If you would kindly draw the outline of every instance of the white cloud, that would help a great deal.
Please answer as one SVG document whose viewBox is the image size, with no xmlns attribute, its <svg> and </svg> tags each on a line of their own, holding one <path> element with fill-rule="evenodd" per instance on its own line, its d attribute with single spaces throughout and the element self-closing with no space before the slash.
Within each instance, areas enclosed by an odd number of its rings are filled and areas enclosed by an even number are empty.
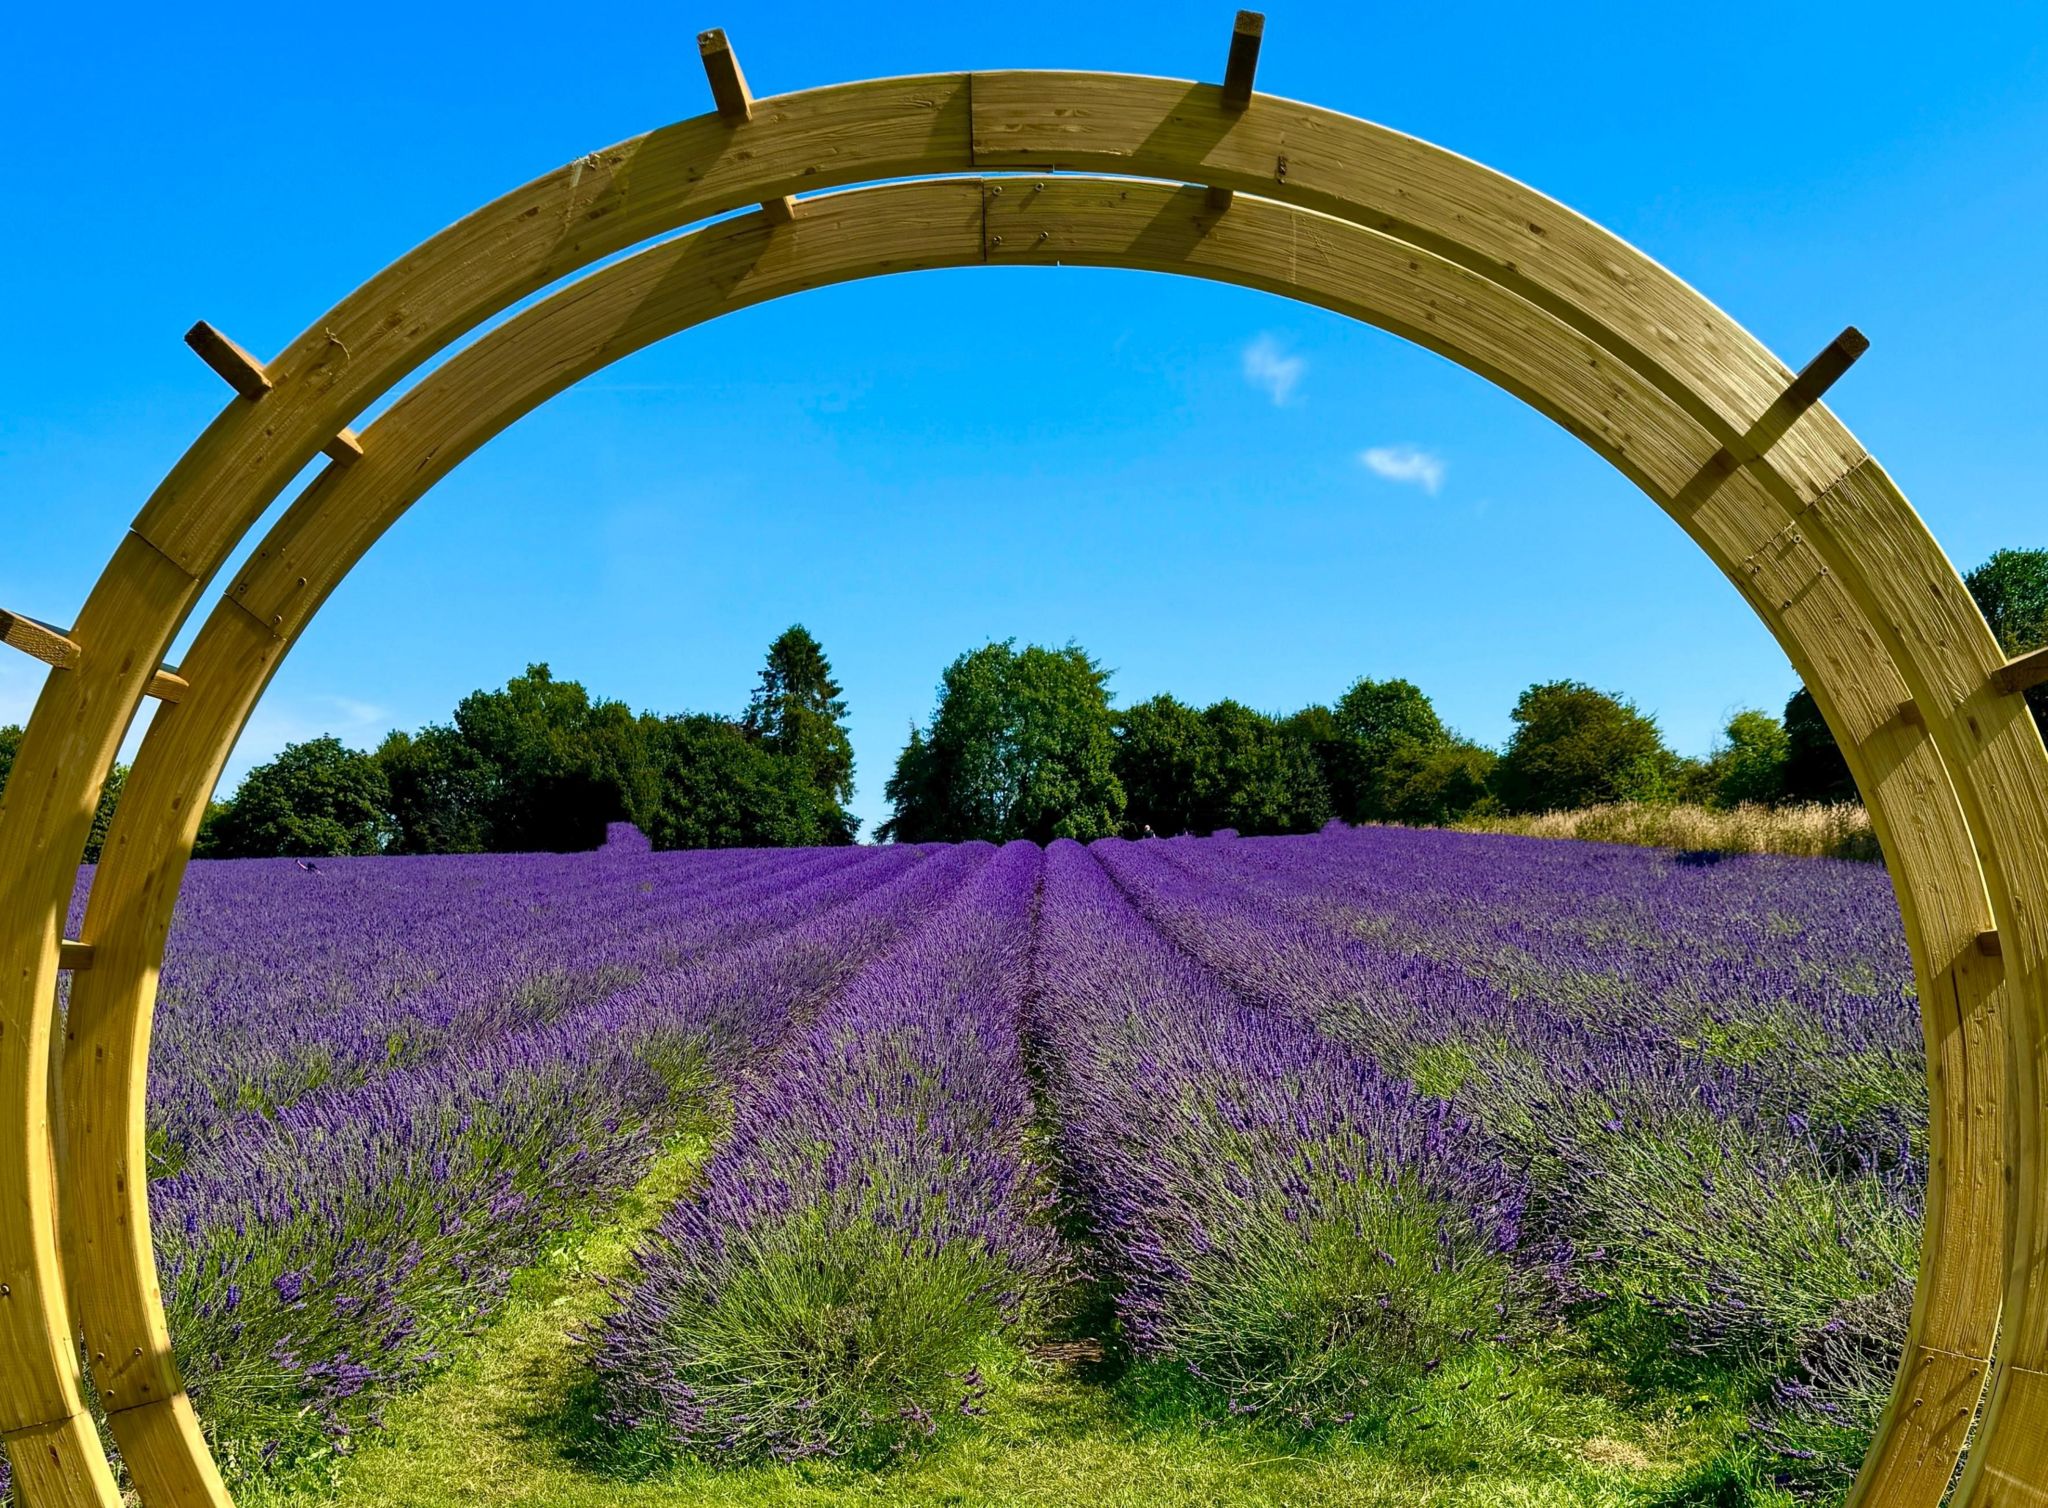
<svg viewBox="0 0 2048 1508">
<path fill-rule="evenodd" d="M 1285 354 L 1276 339 L 1269 334 L 1261 334 L 1243 350 L 1243 373 L 1248 382 L 1265 390 L 1276 407 L 1290 403 L 1295 388 L 1304 372 L 1306 364 L 1302 357 Z"/>
<path fill-rule="evenodd" d="M 382 722 L 386 716 L 386 710 L 377 705 L 338 695 L 330 695 L 319 699 L 334 707 L 353 724 L 369 724 Z"/>
<path fill-rule="evenodd" d="M 1359 454 L 1360 463 L 1382 478 L 1399 483 L 1418 485 L 1432 497 L 1439 492 L 1446 472 L 1446 464 L 1441 457 L 1412 446 L 1386 446 L 1368 448 Z"/>
</svg>

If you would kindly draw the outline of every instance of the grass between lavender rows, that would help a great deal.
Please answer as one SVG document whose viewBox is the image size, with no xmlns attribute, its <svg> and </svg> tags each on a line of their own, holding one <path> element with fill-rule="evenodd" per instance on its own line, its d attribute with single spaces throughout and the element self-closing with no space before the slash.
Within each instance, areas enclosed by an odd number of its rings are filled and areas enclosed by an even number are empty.
<svg viewBox="0 0 2048 1508">
<path fill-rule="evenodd" d="M 502 1316 L 462 1345 L 435 1379 L 389 1408 L 387 1430 L 364 1438 L 358 1450 L 242 1492 L 247 1508 L 541 1508 L 737 1508 L 741 1504 L 815 1508 L 1097 1504 L 1097 1508 L 1320 1508 L 1342 1504 L 1428 1505 L 1432 1508 L 1652 1508 L 1764 1508 L 1788 1500 L 1744 1485 L 1742 1400 L 1710 1380 L 1626 1375 L 1589 1337 L 1562 1335 L 1511 1357 L 1482 1350 L 1440 1369 L 1390 1423 L 1360 1435 L 1308 1445 L 1247 1423 L 1217 1423 L 1160 1367 L 1101 1381 L 1015 1355 L 994 1370 L 986 1417 L 893 1469 L 874 1472 L 819 1463 L 739 1469 L 689 1464 L 649 1477 L 605 1469 L 608 1442 L 588 1406 L 590 1371 L 578 1337 L 612 1308 L 605 1283 L 626 1274 L 635 1245 L 692 1182 L 712 1143 L 702 1134 L 680 1139 L 606 1221 L 577 1229 L 516 1280 Z"/>
</svg>

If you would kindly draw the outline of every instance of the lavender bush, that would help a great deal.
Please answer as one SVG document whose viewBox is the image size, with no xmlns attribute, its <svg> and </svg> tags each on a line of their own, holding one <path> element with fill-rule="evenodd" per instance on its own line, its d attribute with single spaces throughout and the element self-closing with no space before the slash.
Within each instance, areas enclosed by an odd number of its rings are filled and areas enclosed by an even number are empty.
<svg viewBox="0 0 2048 1508">
<path fill-rule="evenodd" d="M 1402 1384 L 1476 1338 L 1503 1334 L 1519 1321 L 1528 1286 L 1518 1271 L 1523 1188 L 1488 1139 L 1448 1105 L 1292 1018 L 1248 1004 L 1146 925 L 1090 852 L 1063 842 L 1052 847 L 1041 914 L 1040 973 L 1033 1015 L 1051 1094 L 1063 1167 L 1079 1214 L 1110 1263 L 1124 1336 L 1140 1356 L 1168 1359 L 1222 1392 L 1231 1413 L 1272 1413 L 1309 1427 L 1388 1407 Z"/>
<path fill-rule="evenodd" d="M 354 1085 L 313 1091 L 282 1110 L 242 1115 L 150 1191 L 173 1340 L 221 1455 L 238 1471 L 299 1457 L 375 1422 L 379 1401 L 432 1362 L 450 1337 L 492 1309 L 513 1272 L 533 1260 L 545 1238 L 634 1183 L 661 1139 L 703 1106 L 707 1083 L 778 1039 L 898 933 L 951 895 L 974 856 L 909 850 L 846 861 L 827 886 L 807 888 L 802 912 L 744 941 L 645 976 L 586 1007 Z"/>
<path fill-rule="evenodd" d="M 823 1010 L 742 1092 L 731 1138 L 707 1168 L 700 1191 L 673 1209 L 641 1255 L 621 1309 L 605 1326 L 595 1354 L 615 1425 L 654 1457 L 685 1450 L 727 1458 L 886 1457 L 934 1435 L 944 1420 L 972 1413 L 1009 1341 L 1037 1330 L 1058 1301 L 1070 1259 L 1048 1222 L 1050 1188 L 1024 1151 L 1034 1112 L 1020 1057 L 1018 1027 L 1040 850 L 1021 842 L 1001 850 L 926 927 L 908 933 Z"/>
</svg>

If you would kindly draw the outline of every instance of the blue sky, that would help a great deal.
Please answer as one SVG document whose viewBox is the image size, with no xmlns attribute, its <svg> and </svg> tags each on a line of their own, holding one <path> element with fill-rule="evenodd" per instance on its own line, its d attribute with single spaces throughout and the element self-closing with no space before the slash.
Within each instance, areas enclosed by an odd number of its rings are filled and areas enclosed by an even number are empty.
<svg viewBox="0 0 2048 1508">
<path fill-rule="evenodd" d="M 229 773 L 320 731 L 366 746 L 539 659 L 639 708 L 738 710 L 770 637 L 800 619 L 822 638 L 847 689 L 867 820 L 909 721 L 926 717 L 943 663 L 990 638 L 1082 643 L 1112 668 L 1124 703 L 1161 690 L 1282 710 L 1333 697 L 1360 674 L 1414 678 L 1463 732 L 1498 742 L 1523 685 L 1568 675 L 1635 697 L 1683 750 L 1703 753 L 1732 709 L 1782 703 L 1795 678 L 1727 583 L 1655 508 L 1567 436 L 1474 377 L 1377 332 L 1259 294 L 1131 273 L 1012 269 L 928 274 L 809 294 L 692 332 L 601 374 L 500 438 L 425 500 L 338 593 L 279 675 Z M 1216 78 L 1233 16 L 1230 5 L 782 6 L 722 2 L 599 10 L 564 7 L 34 7 L 9 19 L 0 108 L 13 191 L 0 275 L 11 294 L 0 363 L 0 605 L 64 622 L 151 487 L 223 402 L 223 388 L 179 340 L 203 316 L 266 358 L 364 277 L 476 205 L 583 152 L 708 107 L 693 34 L 725 25 L 758 95 L 862 76 L 983 67 L 1068 66 Z M 1259 84 L 1423 136 L 1521 178 L 1613 229 L 1694 283 L 1795 365 L 1852 321 L 1875 345 L 1829 399 L 1897 478 L 1963 568 L 2002 545 L 2048 545 L 2048 489 L 2032 453 L 2047 428 L 2048 12 L 2030 5 L 1386 6 L 1274 3 Z M 25 716 L 42 678 L 29 660 L 0 658 L 0 722 Z"/>
</svg>

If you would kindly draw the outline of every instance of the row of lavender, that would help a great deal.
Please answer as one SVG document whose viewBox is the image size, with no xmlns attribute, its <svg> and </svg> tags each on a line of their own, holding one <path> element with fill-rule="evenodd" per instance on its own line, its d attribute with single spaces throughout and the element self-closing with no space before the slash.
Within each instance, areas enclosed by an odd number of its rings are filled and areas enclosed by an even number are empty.
<svg viewBox="0 0 2048 1508">
<path fill-rule="evenodd" d="M 691 1197 L 668 1215 L 594 1350 L 614 1426 L 645 1455 L 887 1456 L 978 1410 L 991 1371 L 1106 1292 L 1125 1345 L 1184 1372 L 1227 1409 L 1314 1427 L 1378 1408 L 1459 1348 L 1512 1343 L 1576 1303 L 1650 1310 L 1686 1345 L 1783 1379 L 1788 1400 L 1855 1433 L 1885 1381 L 1910 1289 L 1925 1115 L 1907 961 L 1881 874 L 1847 865 L 1739 859 L 1717 867 L 1586 845 L 1363 829 L 1285 840 L 658 855 L 622 840 L 596 856 L 197 865 L 174 936 L 152 1080 L 153 1194 L 174 1337 L 211 1433 L 236 1472 L 352 1434 L 484 1313 L 552 1234 L 627 1188 L 719 1085 L 734 1089 L 733 1130 Z"/>
<path fill-rule="evenodd" d="M 343 1445 L 496 1303 L 552 1236 L 635 1183 L 667 1140 L 709 1114 L 713 1095 L 840 989 L 865 961 L 944 904 L 981 860 L 969 851 L 917 848 L 779 854 L 653 855 L 628 831 L 599 855 L 417 861 L 260 862 L 195 866 L 167 962 L 153 1078 L 151 1136 L 161 1167 L 149 1190 L 175 1351 L 224 1465 L 237 1477 Z"/>
<path fill-rule="evenodd" d="M 1281 843 L 1098 845 L 1098 853 L 1150 920 L 1239 992 L 1445 1097 L 1485 1129 L 1530 1180 L 1529 1238 L 1553 1250 L 1559 1301 L 1655 1314 L 1674 1344 L 1776 1386 L 1766 1425 L 1789 1456 L 1851 1462 L 1887 1396 L 1910 1310 L 1926 1164 L 1925 1071 L 1909 960 L 1884 875 L 1865 866 L 1762 857 L 1709 863 L 1637 849 L 1373 829 Z"/>
<path fill-rule="evenodd" d="M 980 951 L 1015 928 L 1016 895 L 964 899 L 931 943 L 954 971 L 927 965 L 899 999 L 909 964 L 886 956 L 748 1106 L 701 1196 L 672 1214 L 596 1352 L 620 1425 L 654 1452 L 797 1456 L 898 1449 L 952 1400 L 969 1411 L 987 1359 L 1061 1309 L 1061 1275 L 1086 1265 L 1113 1298 L 1122 1343 L 1186 1372 L 1226 1409 L 1313 1428 L 1378 1409 L 1462 1348 L 1510 1344 L 1594 1307 L 1622 1315 L 1632 1343 L 1673 1344 L 1779 1390 L 1772 1428 L 1850 1461 L 1885 1391 L 1910 1300 L 1926 1122 L 1909 967 L 1882 875 L 1851 866 L 1742 859 L 1713 870 L 1674 856 L 1457 835 L 1334 831 L 1308 840 L 1055 844 L 1042 863 L 1029 978 L 1016 981 L 1013 950 Z M 1035 1224 L 1020 1075 L 1007 1093 L 1021 1035 L 1077 1256 L 1057 1258 Z M 947 1160 L 958 1125 L 971 1122 L 994 1163 Z"/>
</svg>

